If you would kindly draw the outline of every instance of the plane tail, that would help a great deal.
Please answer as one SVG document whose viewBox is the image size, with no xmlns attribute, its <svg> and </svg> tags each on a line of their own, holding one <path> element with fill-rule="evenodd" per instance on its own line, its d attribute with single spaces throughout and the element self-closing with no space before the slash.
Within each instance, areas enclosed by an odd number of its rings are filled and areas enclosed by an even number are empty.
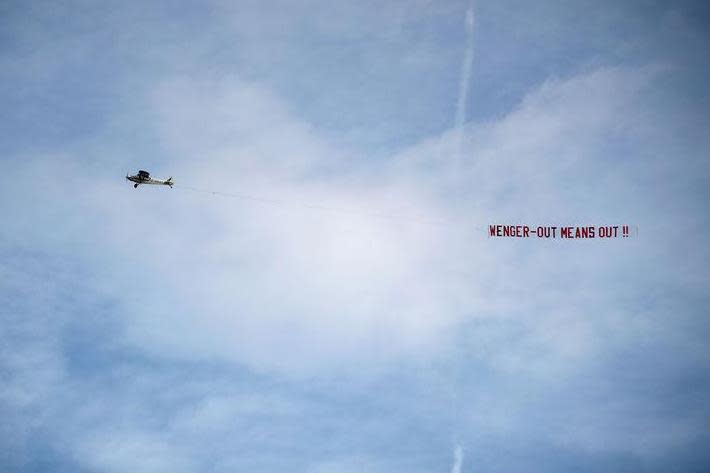
<svg viewBox="0 0 710 473">
<path fill-rule="evenodd" d="M 172 176 L 168 178 L 165 182 L 165 184 L 169 185 L 171 188 L 173 185 Z"/>
</svg>

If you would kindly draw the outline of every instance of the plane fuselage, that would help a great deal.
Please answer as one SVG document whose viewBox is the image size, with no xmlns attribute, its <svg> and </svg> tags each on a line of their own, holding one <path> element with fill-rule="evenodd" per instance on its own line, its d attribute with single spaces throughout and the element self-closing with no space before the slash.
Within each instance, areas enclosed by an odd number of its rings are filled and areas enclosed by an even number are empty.
<svg viewBox="0 0 710 473">
<path fill-rule="evenodd" d="M 127 174 L 126 179 L 135 183 L 137 188 L 137 185 L 166 185 L 172 187 L 173 183 L 171 178 L 164 180 L 154 179 L 149 177 L 138 175 L 128 176 Z"/>
</svg>

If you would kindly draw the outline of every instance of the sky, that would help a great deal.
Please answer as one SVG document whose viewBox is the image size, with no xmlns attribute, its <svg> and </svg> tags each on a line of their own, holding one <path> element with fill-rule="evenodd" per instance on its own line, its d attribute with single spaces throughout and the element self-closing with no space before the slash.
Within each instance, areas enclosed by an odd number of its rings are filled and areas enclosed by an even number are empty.
<svg viewBox="0 0 710 473">
<path fill-rule="evenodd" d="M 681 1 L 359 0 L 0 2 L 0 363 L 0 470 L 10 472 L 213 472 L 392 473 L 567 472 L 698 472 L 710 470 L 710 287 L 710 159 L 710 9 L 705 2 Z M 570 225 L 631 225 L 631 238 L 575 240 L 490 238 L 489 224 Z M 175 180 L 175 188 L 130 185 L 123 176 L 141 169 Z"/>
</svg>

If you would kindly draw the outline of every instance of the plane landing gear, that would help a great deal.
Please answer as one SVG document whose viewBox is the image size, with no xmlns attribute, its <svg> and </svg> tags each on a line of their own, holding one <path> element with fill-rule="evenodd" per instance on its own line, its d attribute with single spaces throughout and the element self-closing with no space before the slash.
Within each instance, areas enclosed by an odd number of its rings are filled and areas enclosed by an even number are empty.
<svg viewBox="0 0 710 473">
<path fill-rule="evenodd" d="M 138 187 L 138 183 L 135 183 L 133 187 L 136 188 Z"/>
</svg>

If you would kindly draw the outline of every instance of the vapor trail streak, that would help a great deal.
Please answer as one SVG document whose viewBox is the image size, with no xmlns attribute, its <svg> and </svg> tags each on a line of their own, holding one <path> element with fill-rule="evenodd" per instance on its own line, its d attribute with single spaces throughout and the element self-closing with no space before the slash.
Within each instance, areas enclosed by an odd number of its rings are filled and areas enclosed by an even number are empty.
<svg viewBox="0 0 710 473">
<path fill-rule="evenodd" d="M 461 473 L 461 469 L 463 461 L 463 450 L 460 445 L 456 445 L 454 451 L 454 462 L 450 473 Z"/>
<path fill-rule="evenodd" d="M 466 12 L 465 20 L 466 30 L 466 46 L 461 67 L 461 71 L 458 97 L 456 106 L 455 127 L 458 135 L 457 140 L 457 159 L 460 158 L 463 134 L 463 126 L 466 120 L 466 105 L 468 98 L 472 68 L 474 48 L 474 14 L 473 3 Z"/>
</svg>

